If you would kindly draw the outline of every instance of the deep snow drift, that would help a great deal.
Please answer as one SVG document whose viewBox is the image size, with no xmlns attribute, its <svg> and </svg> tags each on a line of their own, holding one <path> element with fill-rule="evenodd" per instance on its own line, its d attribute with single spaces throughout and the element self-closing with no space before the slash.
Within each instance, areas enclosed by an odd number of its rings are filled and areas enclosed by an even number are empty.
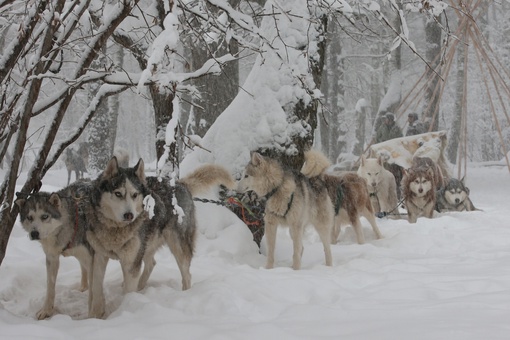
<svg viewBox="0 0 510 340">
<path fill-rule="evenodd" d="M 264 270 L 265 256 L 259 253 L 248 229 L 227 209 L 208 203 L 197 203 L 199 210 L 200 233 L 192 266 L 193 287 L 184 293 L 180 289 L 180 276 L 175 261 L 167 248 L 161 249 L 157 255 L 157 264 L 145 290 L 121 297 L 122 274 L 118 263 L 110 260 L 105 281 L 105 291 L 109 316 L 106 320 L 87 319 L 87 292 L 82 293 L 77 290 L 80 278 L 79 263 L 73 258 L 62 259 L 57 284 L 56 305 L 61 313 L 43 321 L 35 321 L 35 314 L 44 302 L 46 282 L 45 259 L 39 243 L 30 241 L 18 222 L 15 226 L 0 273 L 0 339 L 121 339 L 307 339 L 347 337 L 351 339 L 507 339 L 510 332 L 508 320 L 510 309 L 510 207 L 509 200 L 510 176 L 506 167 L 485 167 L 470 165 L 467 180 L 474 204 L 484 211 L 436 214 L 432 220 L 420 218 L 414 226 L 403 220 L 378 219 L 379 226 L 385 238 L 376 241 L 367 220 L 362 220 L 367 241 L 366 245 L 357 245 L 352 227 L 343 229 L 341 241 L 332 247 L 334 267 L 325 267 L 322 246 L 312 227 L 306 234 L 302 271 L 291 270 L 291 242 L 286 230 L 280 230 L 277 242 L 276 269 Z M 43 190 L 56 190 L 65 184 L 66 176 L 63 170 L 49 172 Z"/>
</svg>

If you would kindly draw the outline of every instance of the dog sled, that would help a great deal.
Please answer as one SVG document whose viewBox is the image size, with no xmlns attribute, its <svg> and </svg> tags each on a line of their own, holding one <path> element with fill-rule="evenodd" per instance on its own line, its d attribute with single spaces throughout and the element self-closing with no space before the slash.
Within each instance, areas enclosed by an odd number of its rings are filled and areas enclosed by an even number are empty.
<svg viewBox="0 0 510 340">
<path fill-rule="evenodd" d="M 377 157 L 381 156 L 388 164 L 395 164 L 405 169 L 411 168 L 413 157 L 428 157 L 434 161 L 445 175 L 450 173 L 445 159 L 444 152 L 447 142 L 447 131 L 443 130 L 444 131 L 430 132 L 416 135 L 397 138 L 371 145 L 368 150 L 369 157 Z"/>
</svg>

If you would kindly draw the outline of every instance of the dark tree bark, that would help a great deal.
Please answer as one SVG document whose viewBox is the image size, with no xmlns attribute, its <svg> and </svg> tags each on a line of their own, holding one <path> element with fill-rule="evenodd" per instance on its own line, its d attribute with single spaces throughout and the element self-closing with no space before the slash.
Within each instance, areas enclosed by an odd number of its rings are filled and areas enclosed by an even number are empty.
<svg viewBox="0 0 510 340">
<path fill-rule="evenodd" d="M 96 174 L 101 172 L 106 166 L 112 155 L 116 137 L 118 112 L 118 100 L 116 106 L 109 105 L 109 101 L 105 100 L 97 106 L 96 114 L 89 125 L 87 140 L 89 155 L 89 163 L 87 167 L 91 174 Z M 102 49 L 102 53 L 94 63 L 94 68 L 101 69 L 106 63 L 107 48 L 106 45 Z M 90 85 L 90 89 L 89 98 L 91 99 L 97 94 L 101 84 L 95 83 Z"/>
<path fill-rule="evenodd" d="M 296 135 L 291 139 L 291 144 L 297 148 L 297 153 L 291 154 L 274 149 L 263 149 L 257 150 L 263 155 L 279 159 L 285 165 L 291 168 L 299 171 L 302 167 L 304 163 L 304 152 L 308 150 L 312 147 L 314 138 L 314 132 L 317 127 L 317 110 L 318 108 L 317 101 L 311 100 L 307 105 L 301 100 L 296 103 L 291 112 L 287 111 L 288 120 L 291 122 L 300 121 L 308 130 L 306 134 L 300 135 Z M 309 62 L 313 79 L 317 88 L 321 88 L 322 73 L 324 68 L 326 48 L 326 36 L 328 19 L 325 15 L 319 18 L 320 26 L 318 29 L 320 37 L 317 37 L 318 45 L 318 59 L 309 59 Z"/>
<path fill-rule="evenodd" d="M 326 108 L 323 113 L 319 115 L 321 124 L 321 136 L 323 148 L 323 152 L 331 159 L 336 159 L 341 149 L 338 143 L 338 138 L 341 132 L 339 130 L 339 115 L 344 114 L 345 108 L 342 104 L 344 103 L 344 68 L 343 61 L 339 59 L 342 52 L 342 48 L 338 23 L 334 21 L 329 24 L 327 52 L 325 56 L 326 62 L 325 66 L 326 68 L 323 73 L 322 90 L 326 97 L 325 104 Z"/>
<path fill-rule="evenodd" d="M 425 110 L 423 113 L 426 125 L 429 131 L 437 131 L 438 127 L 439 109 L 440 98 L 441 92 L 440 90 L 441 82 L 440 76 L 439 78 L 441 62 L 440 58 L 442 42 L 442 30 L 435 20 L 429 19 L 426 23 L 425 29 L 426 41 L 426 47 L 425 58 L 432 69 L 427 67 L 426 76 L 428 80 L 425 95 Z M 440 17 L 436 17 L 437 22 L 441 20 Z"/>
<path fill-rule="evenodd" d="M 456 84 L 456 97 L 454 109 L 454 118 L 451 125 L 448 139 L 447 154 L 448 160 L 453 164 L 457 163 L 458 152 L 461 133 L 462 118 L 464 113 L 465 107 L 465 73 L 464 69 L 467 56 L 467 50 L 462 42 L 457 45 L 457 61 Z"/>
</svg>

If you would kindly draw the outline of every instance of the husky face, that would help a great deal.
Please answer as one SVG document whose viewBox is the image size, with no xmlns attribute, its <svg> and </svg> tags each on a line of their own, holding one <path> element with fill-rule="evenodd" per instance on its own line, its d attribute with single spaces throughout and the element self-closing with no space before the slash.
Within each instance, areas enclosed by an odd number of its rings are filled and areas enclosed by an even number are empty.
<svg viewBox="0 0 510 340">
<path fill-rule="evenodd" d="M 254 191 L 260 197 L 265 195 L 272 189 L 271 184 L 271 178 L 274 177 L 274 170 L 263 156 L 255 152 L 252 155 L 250 162 L 245 169 L 242 178 L 238 184 L 238 192 Z"/>
<path fill-rule="evenodd" d="M 384 169 L 381 158 L 371 158 L 367 159 L 363 156 L 361 160 L 361 165 L 358 171 L 358 175 L 359 175 L 367 181 L 367 185 L 370 187 L 376 188 L 382 180 L 383 171 Z"/>
<path fill-rule="evenodd" d="M 98 196 L 98 210 L 107 218 L 117 223 L 128 224 L 135 220 L 143 211 L 143 199 L 145 190 L 145 178 L 143 161 L 140 159 L 137 165 L 133 168 L 120 168 L 115 157 L 113 157 L 108 164 L 100 179 L 101 181 L 99 188 L 100 192 L 96 193 Z"/>
<path fill-rule="evenodd" d="M 62 225 L 61 220 L 62 215 L 60 210 L 61 204 L 60 198 L 57 194 L 39 193 L 38 194 L 30 196 L 26 199 L 19 199 L 15 202 L 20 208 L 20 220 L 23 227 L 28 233 L 31 240 L 43 240 L 51 236 L 55 236 L 59 229 Z"/>
<path fill-rule="evenodd" d="M 409 189 L 418 197 L 422 197 L 426 195 L 431 189 L 432 191 L 433 185 L 432 180 L 427 172 L 422 172 L 424 173 L 416 173 L 414 177 L 409 183 Z"/>
<path fill-rule="evenodd" d="M 451 178 L 444 189 L 444 196 L 447 202 L 452 205 L 457 205 L 463 202 L 468 198 L 469 194 L 469 188 L 465 187 L 462 180 L 458 180 Z"/>
<path fill-rule="evenodd" d="M 142 200 L 143 202 L 143 196 L 139 189 L 134 186 L 132 182 L 126 179 L 126 181 L 120 187 L 114 188 L 112 192 L 106 192 L 102 195 L 99 207 L 99 210 L 108 218 L 116 222 L 124 222 L 129 223 L 136 219 L 143 210 Z"/>
</svg>

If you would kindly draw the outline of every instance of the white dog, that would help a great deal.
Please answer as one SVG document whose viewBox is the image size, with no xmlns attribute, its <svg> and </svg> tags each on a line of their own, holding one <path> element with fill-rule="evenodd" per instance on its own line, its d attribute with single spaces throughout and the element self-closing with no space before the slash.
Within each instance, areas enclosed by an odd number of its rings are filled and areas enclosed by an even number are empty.
<svg viewBox="0 0 510 340">
<path fill-rule="evenodd" d="M 384 168 L 382 157 L 366 159 L 363 155 L 361 159 L 361 164 L 357 171 L 358 175 L 366 180 L 371 202 L 374 209 L 375 213 L 387 213 L 399 219 L 398 208 L 398 200 L 396 183 L 394 175 L 389 171 Z"/>
</svg>

